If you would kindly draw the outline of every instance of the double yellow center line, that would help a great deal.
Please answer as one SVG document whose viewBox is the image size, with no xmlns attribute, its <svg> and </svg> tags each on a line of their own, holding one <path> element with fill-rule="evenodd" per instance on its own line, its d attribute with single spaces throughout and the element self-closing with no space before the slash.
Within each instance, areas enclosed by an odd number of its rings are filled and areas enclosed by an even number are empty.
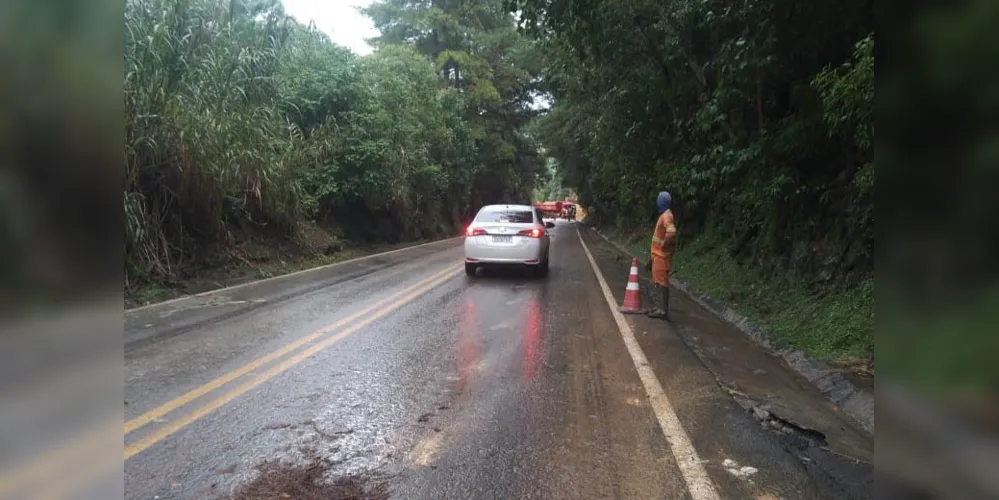
<svg viewBox="0 0 999 500">
<path fill-rule="evenodd" d="M 333 344 L 386 316 L 434 288 L 455 277 L 461 270 L 460 266 L 450 267 L 417 282 L 338 321 L 248 363 L 124 423 L 124 437 L 153 423 L 163 422 L 163 418 L 219 390 L 223 392 L 208 399 L 193 411 L 180 415 L 124 447 L 124 460 L 131 458 L 224 405 Z M 96 460 L 95 452 L 107 449 L 108 440 L 114 438 L 116 424 L 112 421 L 67 439 L 62 445 L 51 451 L 10 469 L 0 469 L 0 498 L 23 498 L 25 490 L 41 487 L 46 490 L 45 498 L 60 498 L 73 496 L 73 492 L 88 487 L 115 468 L 113 463 Z M 242 378 L 242 382 L 229 389 L 225 388 Z M 79 468 L 79 462 L 86 462 L 89 467 Z"/>
<path fill-rule="evenodd" d="M 334 323 L 223 375 L 162 405 L 124 423 L 124 432 L 126 436 L 210 393 L 275 361 L 315 341 L 319 341 L 270 367 L 235 387 L 213 398 L 195 410 L 171 421 L 124 448 L 124 460 L 129 459 L 238 397 L 337 342 L 394 311 L 437 286 L 451 279 L 460 271 L 460 267 L 453 267 L 437 273 Z M 348 328 L 339 330 L 349 324 Z"/>
</svg>

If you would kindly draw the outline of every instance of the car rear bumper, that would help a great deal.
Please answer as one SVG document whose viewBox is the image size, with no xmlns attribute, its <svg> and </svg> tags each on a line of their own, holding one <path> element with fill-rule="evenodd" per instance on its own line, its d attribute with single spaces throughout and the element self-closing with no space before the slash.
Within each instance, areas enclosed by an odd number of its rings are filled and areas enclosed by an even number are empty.
<svg viewBox="0 0 999 500">
<path fill-rule="evenodd" d="M 465 246 L 465 263 L 498 265 L 505 264 L 520 264 L 535 265 L 540 263 L 544 259 L 543 246 L 540 239 L 524 237 L 514 237 L 514 242 L 510 244 L 494 244 L 490 243 L 487 236 L 466 237 Z"/>
<path fill-rule="evenodd" d="M 542 261 L 539 259 L 522 260 L 518 259 L 484 259 L 466 258 L 465 263 L 468 264 L 475 264 L 485 266 L 533 266 L 540 265 Z"/>
</svg>

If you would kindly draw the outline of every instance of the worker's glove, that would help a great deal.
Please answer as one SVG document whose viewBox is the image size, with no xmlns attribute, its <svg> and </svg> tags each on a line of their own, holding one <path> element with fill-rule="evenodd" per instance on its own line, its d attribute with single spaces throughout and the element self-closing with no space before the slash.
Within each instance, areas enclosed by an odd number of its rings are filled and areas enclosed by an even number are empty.
<svg viewBox="0 0 999 500">
<path fill-rule="evenodd" d="M 652 268 L 652 263 L 651 259 L 646 263 L 645 267 L 646 271 L 647 271 L 651 272 Z"/>
</svg>

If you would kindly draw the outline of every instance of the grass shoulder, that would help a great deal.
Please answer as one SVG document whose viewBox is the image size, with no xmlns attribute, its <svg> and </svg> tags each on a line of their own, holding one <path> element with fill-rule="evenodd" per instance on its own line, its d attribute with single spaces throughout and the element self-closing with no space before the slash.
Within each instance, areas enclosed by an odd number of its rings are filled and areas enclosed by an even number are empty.
<svg viewBox="0 0 999 500">
<path fill-rule="evenodd" d="M 873 375 L 874 329 L 874 281 L 872 277 L 849 287 L 816 291 L 806 289 L 803 280 L 789 274 L 763 272 L 736 261 L 721 245 L 706 235 L 680 245 L 673 261 L 673 275 L 689 284 L 693 289 L 710 296 L 753 320 L 776 346 L 800 349 L 811 356 L 857 372 Z M 609 235 L 626 246 L 642 259 L 649 259 L 649 232 L 616 230 Z"/>
</svg>

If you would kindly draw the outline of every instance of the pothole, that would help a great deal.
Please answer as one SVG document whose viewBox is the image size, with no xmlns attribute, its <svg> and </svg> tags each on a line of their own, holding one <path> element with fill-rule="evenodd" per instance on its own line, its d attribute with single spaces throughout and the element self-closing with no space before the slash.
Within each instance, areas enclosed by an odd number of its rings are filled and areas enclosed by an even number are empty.
<svg viewBox="0 0 999 500">
<path fill-rule="evenodd" d="M 758 406 L 753 406 L 751 410 L 752 415 L 769 428 L 779 433 L 799 439 L 808 447 L 825 447 L 828 445 L 825 434 L 819 431 L 798 425 L 792 421 L 783 418 L 776 414 Z"/>
<path fill-rule="evenodd" d="M 768 429 L 790 438 L 799 449 L 804 449 L 812 447 L 827 447 L 828 443 L 825 434 L 817 430 L 802 426 L 775 413 L 762 407 L 746 394 L 734 388 L 720 384 L 723 389 L 741 406 Z"/>
</svg>

